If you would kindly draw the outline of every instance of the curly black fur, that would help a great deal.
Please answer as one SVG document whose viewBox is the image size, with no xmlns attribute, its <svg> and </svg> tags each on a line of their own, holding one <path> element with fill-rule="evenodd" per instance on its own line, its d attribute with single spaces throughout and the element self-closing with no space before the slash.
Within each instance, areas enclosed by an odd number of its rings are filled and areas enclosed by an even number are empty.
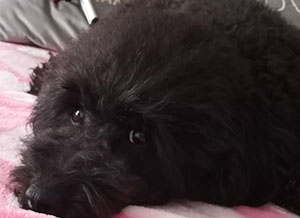
<svg viewBox="0 0 300 218">
<path fill-rule="evenodd" d="M 300 168 L 300 32 L 281 18 L 279 14 L 252 0 L 151 0 L 137 0 L 135 4 L 125 6 L 119 13 L 99 23 L 77 43 L 52 59 L 41 68 L 37 68 L 33 77 L 32 92 L 39 93 L 31 121 L 33 133 L 25 142 L 26 148 L 22 153 L 22 165 L 15 169 L 12 175 L 19 201 L 23 207 L 68 218 L 106 218 L 128 205 L 163 204 L 170 201 L 185 200 L 203 201 L 226 206 L 241 205 L 258 206 L 272 201 L 300 215 Z M 143 136 L 132 143 L 132 130 Z"/>
</svg>

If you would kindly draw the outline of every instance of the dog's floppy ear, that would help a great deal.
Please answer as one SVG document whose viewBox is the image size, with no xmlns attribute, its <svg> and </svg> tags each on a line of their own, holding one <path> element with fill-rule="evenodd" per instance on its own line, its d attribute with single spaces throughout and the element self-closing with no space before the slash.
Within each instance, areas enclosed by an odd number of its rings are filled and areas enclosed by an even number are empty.
<svg viewBox="0 0 300 218">
<path fill-rule="evenodd" d="M 49 52 L 50 57 L 49 61 L 41 64 L 41 66 L 38 66 L 34 68 L 32 73 L 30 76 L 31 81 L 30 84 L 30 90 L 27 92 L 34 95 L 38 95 L 40 91 L 43 84 L 43 82 L 45 75 L 47 72 L 49 68 L 49 62 L 53 59 L 54 55 L 50 53 Z"/>
</svg>

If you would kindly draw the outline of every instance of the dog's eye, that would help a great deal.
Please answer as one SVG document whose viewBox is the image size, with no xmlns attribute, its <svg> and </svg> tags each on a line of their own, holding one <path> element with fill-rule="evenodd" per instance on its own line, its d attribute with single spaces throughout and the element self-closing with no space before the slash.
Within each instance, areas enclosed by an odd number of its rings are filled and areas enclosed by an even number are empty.
<svg viewBox="0 0 300 218">
<path fill-rule="evenodd" d="M 141 131 L 131 130 L 129 134 L 129 141 L 134 144 L 138 144 L 146 142 L 146 138 L 144 133 Z"/>
<path fill-rule="evenodd" d="M 84 113 L 82 109 L 76 109 L 72 111 L 71 117 L 72 121 L 74 124 L 78 124 L 82 123 L 84 117 Z"/>
</svg>

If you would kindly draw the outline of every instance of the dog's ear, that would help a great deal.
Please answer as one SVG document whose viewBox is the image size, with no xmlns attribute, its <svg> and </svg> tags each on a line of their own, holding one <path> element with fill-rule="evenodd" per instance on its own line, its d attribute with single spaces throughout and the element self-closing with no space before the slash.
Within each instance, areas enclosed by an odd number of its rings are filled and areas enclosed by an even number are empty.
<svg viewBox="0 0 300 218">
<path fill-rule="evenodd" d="M 30 84 L 30 90 L 27 92 L 34 95 L 38 95 L 40 91 L 43 84 L 43 79 L 44 81 L 45 73 L 46 75 L 49 68 L 49 62 L 53 59 L 54 55 L 51 53 L 49 53 L 50 57 L 49 61 L 44 63 L 41 64 L 41 66 L 38 66 L 34 68 L 32 73 L 30 76 L 31 81 Z"/>
</svg>

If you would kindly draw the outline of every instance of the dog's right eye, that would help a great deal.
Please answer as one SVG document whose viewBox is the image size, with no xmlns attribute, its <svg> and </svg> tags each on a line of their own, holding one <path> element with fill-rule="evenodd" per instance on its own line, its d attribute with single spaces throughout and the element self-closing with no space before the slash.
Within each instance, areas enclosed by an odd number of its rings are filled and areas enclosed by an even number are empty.
<svg viewBox="0 0 300 218">
<path fill-rule="evenodd" d="M 73 123 L 77 125 L 83 122 L 84 117 L 84 113 L 82 109 L 76 109 L 72 111 L 71 115 L 71 119 Z"/>
<path fill-rule="evenodd" d="M 144 132 L 141 131 L 131 130 L 129 134 L 129 141 L 133 144 L 139 144 L 144 143 L 146 142 L 146 138 Z"/>
</svg>

